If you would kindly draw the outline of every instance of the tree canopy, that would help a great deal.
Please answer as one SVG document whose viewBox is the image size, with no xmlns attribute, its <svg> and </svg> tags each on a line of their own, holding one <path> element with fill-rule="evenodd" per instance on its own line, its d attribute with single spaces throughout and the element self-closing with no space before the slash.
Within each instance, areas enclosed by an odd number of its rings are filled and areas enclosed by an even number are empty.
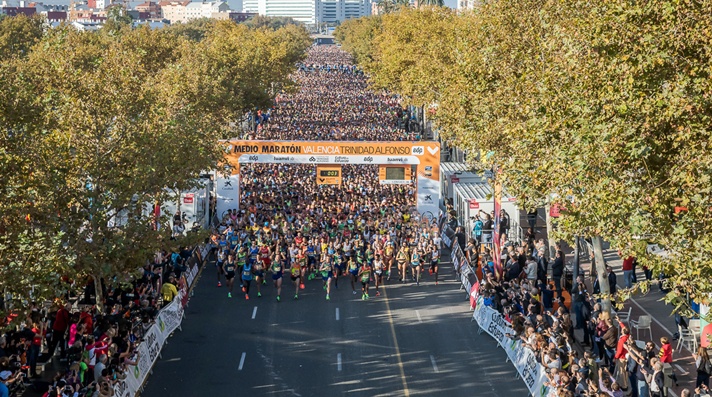
<svg viewBox="0 0 712 397">
<path fill-rule="evenodd" d="M 0 172 L 3 176 L 0 227 L 0 288 L 20 299 L 44 299 L 58 297 L 68 287 L 59 280 L 107 279 L 128 274 L 141 267 L 155 249 L 169 245 L 170 227 L 154 230 L 151 205 L 172 199 L 171 191 L 193 188 L 200 172 L 217 169 L 225 154 L 218 140 L 233 136 L 228 125 L 247 110 L 272 105 L 273 85 L 289 84 L 289 75 L 312 43 L 305 29 L 293 25 L 278 29 L 255 29 L 222 20 L 207 30 L 201 42 L 171 31 L 121 25 L 113 31 L 80 32 L 67 25 L 47 31 L 30 45 L 9 47 L 13 55 L 0 59 Z M 33 42 L 26 38 L 16 42 Z"/>
<path fill-rule="evenodd" d="M 433 107 L 433 119 L 443 137 L 472 152 L 489 152 L 481 167 L 496 166 L 507 189 L 528 209 L 546 202 L 561 204 L 564 210 L 556 225 L 558 237 L 570 240 L 574 236 L 601 237 L 626 254 L 636 255 L 640 262 L 666 274 L 673 291 L 665 298 L 681 310 L 688 309 L 687 297 L 707 303 L 712 289 L 712 267 L 705 258 L 712 254 L 712 164 L 710 118 L 710 29 L 700 28 L 712 22 L 712 5 L 693 1 L 552 1 L 517 0 L 509 2 L 484 2 L 471 12 L 448 15 L 442 10 L 423 8 L 341 25 L 335 34 L 345 49 L 353 53 L 377 85 L 389 85 L 414 103 Z M 648 254 L 647 244 L 657 244 L 665 250 L 665 256 Z"/>
</svg>

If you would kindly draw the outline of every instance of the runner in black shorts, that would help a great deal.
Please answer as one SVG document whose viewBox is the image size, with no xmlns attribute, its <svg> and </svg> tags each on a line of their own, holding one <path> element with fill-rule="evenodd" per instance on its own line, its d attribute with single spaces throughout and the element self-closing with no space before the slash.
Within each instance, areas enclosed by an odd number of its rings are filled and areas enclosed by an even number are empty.
<svg viewBox="0 0 712 397">
<path fill-rule="evenodd" d="M 234 281 L 236 274 L 236 264 L 234 254 L 230 253 L 223 267 L 227 285 L 228 287 L 228 298 L 232 298 L 232 293 Z"/>
<path fill-rule="evenodd" d="M 281 300 L 281 291 L 283 275 L 283 261 L 281 253 L 277 252 L 274 259 L 270 269 L 272 273 L 272 277 L 274 285 L 277 289 L 277 295 L 276 300 L 279 301 Z"/>
<path fill-rule="evenodd" d="M 294 299 L 297 300 L 298 298 L 298 293 L 300 288 L 301 268 L 298 261 L 292 261 L 290 268 L 290 277 L 292 281 L 295 286 L 295 292 Z"/>
</svg>

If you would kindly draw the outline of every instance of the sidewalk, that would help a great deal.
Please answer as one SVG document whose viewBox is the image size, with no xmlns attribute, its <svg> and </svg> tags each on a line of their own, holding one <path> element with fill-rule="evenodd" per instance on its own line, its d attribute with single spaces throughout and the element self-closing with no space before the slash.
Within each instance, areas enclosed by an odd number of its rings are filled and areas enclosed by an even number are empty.
<svg viewBox="0 0 712 397">
<path fill-rule="evenodd" d="M 647 330 L 641 330 L 640 341 L 653 341 L 659 349 L 661 337 L 666 336 L 670 339 L 673 349 L 673 367 L 678 379 L 678 386 L 670 389 L 670 396 L 675 397 L 680 396 L 683 389 L 688 388 L 693 392 L 696 379 L 696 371 L 692 352 L 682 343 L 678 351 L 678 341 L 671 338 L 677 329 L 672 312 L 672 307 L 667 305 L 662 300 L 664 293 L 659 290 L 657 284 L 654 280 L 647 294 L 636 293 L 629 300 L 625 302 L 623 310 L 619 311 L 627 313 L 632 307 L 630 319 L 637 321 L 641 315 L 649 315 L 652 319 L 652 337 Z M 608 249 L 603 252 L 606 264 L 612 267 L 617 276 L 618 286 L 624 286 L 622 266 L 622 259 L 618 255 L 616 250 Z M 581 268 L 586 270 L 586 276 L 590 275 L 591 262 L 581 262 Z M 637 280 L 645 280 L 642 268 L 639 266 L 636 273 Z M 575 335 L 577 340 L 581 342 L 583 338 L 583 332 L 579 330 Z M 631 327 L 631 336 L 636 337 L 637 331 Z M 587 283 L 590 287 L 590 280 L 587 276 Z"/>
</svg>

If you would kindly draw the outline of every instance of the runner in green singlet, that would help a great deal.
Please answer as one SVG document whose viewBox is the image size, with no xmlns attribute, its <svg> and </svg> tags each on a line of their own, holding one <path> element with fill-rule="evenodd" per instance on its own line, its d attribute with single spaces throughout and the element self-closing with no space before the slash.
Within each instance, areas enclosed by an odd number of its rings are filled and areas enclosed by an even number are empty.
<svg viewBox="0 0 712 397">
<path fill-rule="evenodd" d="M 362 291 L 363 293 L 362 300 L 365 300 L 369 299 L 369 286 L 372 269 L 371 265 L 366 261 L 360 269 L 358 275 L 360 278 L 362 285 Z"/>
</svg>

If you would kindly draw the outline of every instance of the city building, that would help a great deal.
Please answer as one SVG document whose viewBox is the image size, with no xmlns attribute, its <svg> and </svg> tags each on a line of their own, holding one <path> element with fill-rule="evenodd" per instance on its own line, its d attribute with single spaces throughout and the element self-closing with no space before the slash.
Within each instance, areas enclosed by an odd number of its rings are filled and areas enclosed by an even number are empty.
<svg viewBox="0 0 712 397">
<path fill-rule="evenodd" d="M 241 23 L 246 21 L 252 18 L 257 15 L 256 13 L 242 12 L 238 12 L 233 11 L 229 12 L 229 19 L 230 19 L 238 23 Z"/>
<path fill-rule="evenodd" d="M 168 1 L 157 3 L 161 10 L 163 18 L 173 23 L 179 22 L 184 23 L 193 20 L 203 18 L 211 18 L 216 17 L 219 19 L 227 19 L 229 15 L 221 16 L 225 13 L 229 12 L 229 7 L 227 3 L 220 1 L 214 2 Z"/>
<path fill-rule="evenodd" d="M 204 18 L 211 18 L 214 13 L 218 13 L 225 12 L 229 11 L 229 5 L 225 2 L 190 2 L 186 7 L 186 11 L 185 20 L 181 21 L 185 23 L 192 20 Z"/>
<path fill-rule="evenodd" d="M 474 9 L 475 5 L 481 2 L 481 0 L 458 0 L 457 9 L 460 10 L 469 10 Z"/>
<path fill-rule="evenodd" d="M 314 25 L 322 23 L 334 23 L 371 14 L 372 6 L 372 0 L 243 0 L 243 12 L 250 12 L 265 16 L 280 17 L 289 17 L 309 25 Z"/>
<path fill-rule="evenodd" d="M 137 5 L 133 8 L 140 13 L 148 14 L 148 18 L 141 18 L 144 19 L 158 19 L 162 18 L 162 14 L 161 7 L 158 2 L 148 1 L 147 2 Z"/>
<path fill-rule="evenodd" d="M 191 2 L 188 0 L 184 1 L 163 1 L 158 4 L 161 8 L 163 18 L 172 22 L 185 21 L 186 19 L 186 6 Z"/>
</svg>

